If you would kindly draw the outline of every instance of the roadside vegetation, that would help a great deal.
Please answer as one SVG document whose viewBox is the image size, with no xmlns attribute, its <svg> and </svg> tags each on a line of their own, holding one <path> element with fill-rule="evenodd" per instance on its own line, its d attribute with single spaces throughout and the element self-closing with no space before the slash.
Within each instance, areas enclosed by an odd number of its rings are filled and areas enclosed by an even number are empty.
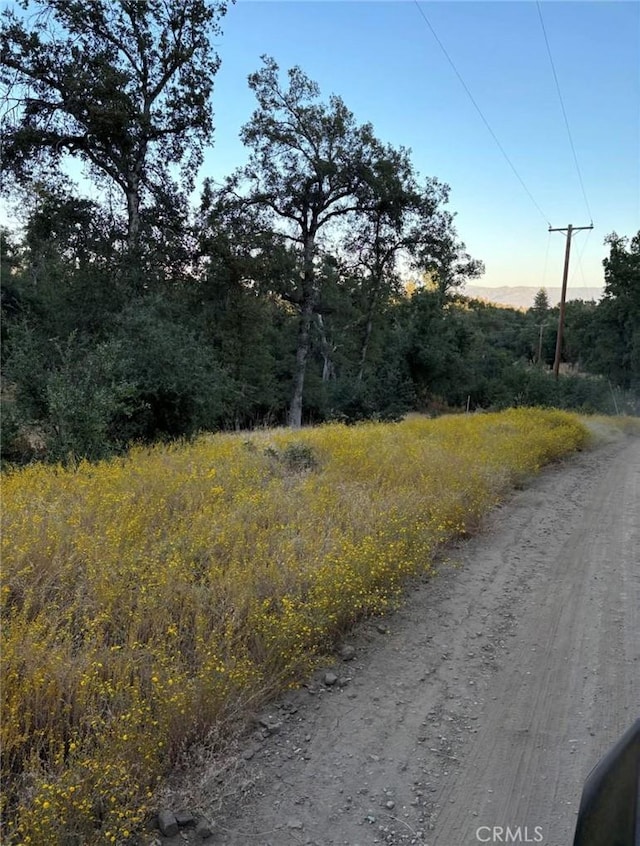
<svg viewBox="0 0 640 846">
<path fill-rule="evenodd" d="M 436 550 L 450 539 L 473 531 L 510 485 L 584 443 L 588 433 L 578 419 L 558 409 L 637 414 L 640 383 L 640 236 L 609 235 L 602 303 L 568 303 L 563 364 L 575 370 L 556 381 L 549 374 L 558 314 L 542 290 L 529 312 L 502 309 L 463 297 L 463 284 L 484 272 L 456 231 L 447 183 L 416 171 L 408 149 L 387 144 L 336 95 L 325 96 L 299 66 L 284 71 L 267 55 L 248 81 L 257 105 L 240 132 L 247 162 L 216 184 L 198 171 L 214 138 L 214 90 L 225 1 L 181 0 L 82 4 L 64 0 L 23 0 L 0 13 L 1 81 L 6 91 L 2 145 L 3 177 L 17 225 L 1 233 L 3 545 L 2 594 L 2 815 L 8 842 L 44 846 L 125 843 L 150 812 L 158 784 L 191 745 L 239 725 L 261 701 L 303 677 L 356 619 L 383 612 L 398 600 L 406 576 L 429 572 Z M 428 420 L 410 412 L 496 411 L 513 410 Z"/>
<path fill-rule="evenodd" d="M 384 612 L 398 601 L 407 576 L 429 573 L 437 550 L 450 539 L 477 531 L 484 514 L 509 490 L 543 465 L 585 445 L 589 434 L 578 419 L 564 412 L 522 409 L 493 414 L 450 416 L 432 420 L 416 415 L 398 424 L 327 425 L 313 429 L 204 436 L 191 443 L 134 448 L 127 456 L 71 468 L 38 464 L 8 474 L 3 481 L 2 664 L 3 685 L 2 728 L 5 831 L 10 843 L 59 845 L 126 842 L 152 811 L 154 790 L 189 746 L 226 724 L 239 730 L 247 716 L 270 696 L 300 681 L 359 618 Z"/>
<path fill-rule="evenodd" d="M 454 195 L 441 175 L 418 174 L 408 149 L 385 142 L 370 123 L 360 123 L 338 95 L 322 91 L 301 67 L 282 69 L 268 56 L 247 80 L 256 102 L 240 133 L 246 162 L 216 184 L 197 171 L 214 140 L 215 78 L 225 48 L 220 29 L 228 5 L 210 0 L 96 4 L 92 16 L 78 3 L 25 0 L 26 12 L 17 3 L 0 15 L 1 73 L 9 104 L 2 139 L 3 176 L 17 223 L 2 235 L 0 302 L 2 310 L 2 459 L 6 462 L 97 460 L 126 451 L 130 445 L 193 436 L 199 432 L 330 421 L 397 420 L 409 411 L 484 410 L 533 405 L 605 413 L 637 413 L 640 384 L 640 235 L 610 233 L 603 272 L 605 293 L 601 303 L 569 302 L 567 309 L 562 378 L 551 378 L 559 311 L 542 290 L 529 311 L 500 308 L 464 297 L 464 283 L 483 274 L 482 260 L 469 255 L 455 224 Z M 82 186 L 68 177 L 84 167 Z"/>
</svg>

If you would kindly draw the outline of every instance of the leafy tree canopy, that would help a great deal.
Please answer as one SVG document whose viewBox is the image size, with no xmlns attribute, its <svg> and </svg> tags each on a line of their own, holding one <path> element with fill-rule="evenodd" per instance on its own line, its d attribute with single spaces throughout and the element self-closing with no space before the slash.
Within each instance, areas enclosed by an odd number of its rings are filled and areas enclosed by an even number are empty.
<svg viewBox="0 0 640 846">
<path fill-rule="evenodd" d="M 623 298 L 630 307 L 640 316 L 640 231 L 630 239 L 618 235 L 614 232 L 605 239 L 610 248 L 610 254 L 603 262 L 605 273 L 605 299 Z"/>
<path fill-rule="evenodd" d="M 93 174 L 113 182 L 126 194 L 129 246 L 137 244 L 140 223 L 139 208 L 145 194 L 164 194 L 171 181 L 171 166 L 180 166 L 183 185 L 190 187 L 205 144 L 211 139 L 214 124 L 210 97 L 219 61 L 210 44 L 210 38 L 219 32 L 218 20 L 226 12 L 226 3 L 196 0 L 49 0 L 45 3 L 21 0 L 20 6 L 31 13 L 27 18 L 5 9 L 0 27 L 1 82 L 8 90 L 2 148 L 4 165 L 19 181 L 30 180 L 38 167 L 57 164 L 63 155 L 74 155 L 88 165 Z"/>
<path fill-rule="evenodd" d="M 533 306 L 531 310 L 536 318 L 543 319 L 551 308 L 547 292 L 545 288 L 540 288 L 536 294 Z"/>
</svg>

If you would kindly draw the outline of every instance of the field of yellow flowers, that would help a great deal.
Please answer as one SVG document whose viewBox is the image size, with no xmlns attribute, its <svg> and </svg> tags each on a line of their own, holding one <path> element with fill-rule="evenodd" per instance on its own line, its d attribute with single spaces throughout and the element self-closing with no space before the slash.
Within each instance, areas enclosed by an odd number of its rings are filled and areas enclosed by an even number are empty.
<svg viewBox="0 0 640 846">
<path fill-rule="evenodd" d="M 273 693 L 301 679 L 349 626 L 364 615 L 382 613 L 397 601 L 407 575 L 428 571 L 438 545 L 472 530 L 509 487 L 551 460 L 582 446 L 588 434 L 577 418 L 562 412 L 520 409 L 502 413 L 429 419 L 414 417 L 397 424 L 330 425 L 307 430 L 204 436 L 189 444 L 133 449 L 126 457 L 73 469 L 36 465 L 6 474 L 3 480 L 2 655 L 3 819 L 6 842 L 46 846 L 127 843 L 150 812 L 156 787 L 189 744 L 206 736 L 210 727 L 247 711 Z"/>
</svg>

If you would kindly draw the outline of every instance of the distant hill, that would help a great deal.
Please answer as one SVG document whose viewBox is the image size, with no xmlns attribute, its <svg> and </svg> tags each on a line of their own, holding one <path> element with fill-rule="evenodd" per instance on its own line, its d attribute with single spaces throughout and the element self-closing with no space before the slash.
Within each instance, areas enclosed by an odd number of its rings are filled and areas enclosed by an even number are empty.
<svg viewBox="0 0 640 846">
<path fill-rule="evenodd" d="M 496 304 L 518 308 L 528 308 L 532 306 L 536 295 L 540 288 L 532 286 L 512 286 L 492 287 L 472 285 L 467 285 L 461 290 L 462 294 L 471 298 L 486 300 Z M 599 300 L 603 293 L 603 289 L 598 287 L 577 287 L 569 286 L 567 294 L 567 300 Z M 545 287 L 551 306 L 555 306 L 559 303 L 561 295 L 561 287 Z"/>
</svg>

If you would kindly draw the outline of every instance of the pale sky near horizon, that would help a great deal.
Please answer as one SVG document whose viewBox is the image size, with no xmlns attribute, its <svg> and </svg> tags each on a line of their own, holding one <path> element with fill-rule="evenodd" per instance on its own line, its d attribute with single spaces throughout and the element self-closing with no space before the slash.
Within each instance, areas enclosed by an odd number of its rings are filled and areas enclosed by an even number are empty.
<svg viewBox="0 0 640 846">
<path fill-rule="evenodd" d="M 603 285 L 602 259 L 609 253 L 602 240 L 611 231 L 630 237 L 640 229 L 640 2 L 544 0 L 540 6 L 584 184 L 585 201 L 570 146 L 536 3 L 531 0 L 444 0 L 417 4 L 414 0 L 238 0 L 228 11 L 215 45 L 222 62 L 214 85 L 215 137 L 200 174 L 220 181 L 248 158 L 237 134 L 257 106 L 246 77 L 261 66 L 261 54 L 272 56 L 280 66 L 284 81 L 287 68 L 298 65 L 319 84 L 323 100 L 338 93 L 360 122 L 371 122 L 381 140 L 411 148 L 414 166 L 424 176 L 434 176 L 451 186 L 449 209 L 457 214 L 456 227 L 470 254 L 485 262 L 486 273 L 476 284 L 494 286 L 507 285 L 558 286 L 561 282 L 565 243 L 563 233 L 548 233 L 548 228 L 594 224 L 594 231 L 575 234 L 569 285 L 598 287 Z M 520 184 L 422 16 L 423 11 L 527 189 Z"/>
<path fill-rule="evenodd" d="M 246 83 L 247 75 L 261 66 L 260 54 L 272 55 L 284 73 L 297 64 L 319 85 L 323 99 L 338 93 L 361 122 L 370 121 L 381 140 L 411 148 L 413 161 L 423 176 L 435 176 L 451 186 L 449 209 L 457 213 L 456 226 L 470 253 L 485 262 L 487 272 L 477 284 L 555 286 L 561 283 L 565 244 L 563 233 L 548 233 L 548 228 L 594 224 L 594 231 L 575 234 L 569 284 L 595 286 L 603 285 L 604 236 L 613 231 L 629 237 L 640 229 L 640 3 L 547 0 L 541 3 L 542 15 L 584 185 L 585 202 L 567 133 L 536 3 L 474 0 L 420 3 L 438 37 L 535 202 L 530 199 L 480 117 L 418 8 L 412 0 L 288 0 L 240 0 L 229 8 L 217 46 L 222 63 L 214 89 L 215 145 L 206 155 L 202 175 L 220 179 L 247 159 L 237 134 L 257 105 Z"/>
</svg>

